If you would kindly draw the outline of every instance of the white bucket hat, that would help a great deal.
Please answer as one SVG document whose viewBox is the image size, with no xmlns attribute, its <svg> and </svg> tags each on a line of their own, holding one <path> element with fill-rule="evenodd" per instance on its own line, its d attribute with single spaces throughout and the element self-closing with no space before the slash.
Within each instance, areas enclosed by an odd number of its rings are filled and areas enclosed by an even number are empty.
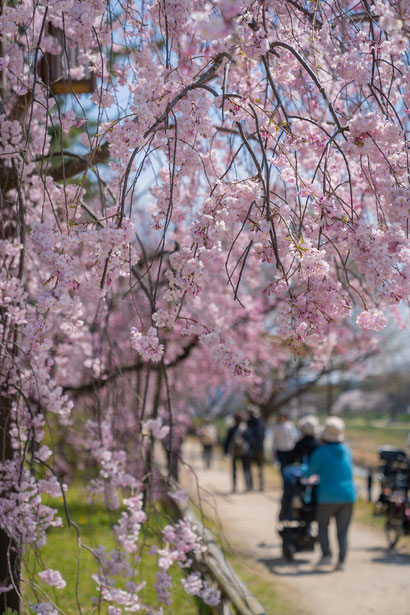
<svg viewBox="0 0 410 615">
<path fill-rule="evenodd" d="M 312 415 L 307 415 L 309 416 L 302 417 L 299 421 L 298 425 L 302 435 L 307 436 L 314 436 L 319 424 L 319 421 L 316 416 Z"/>
<path fill-rule="evenodd" d="M 333 416 L 326 419 L 323 430 L 321 435 L 321 439 L 326 442 L 335 443 L 344 441 L 345 435 L 345 424 L 343 420 L 339 417 Z"/>
</svg>

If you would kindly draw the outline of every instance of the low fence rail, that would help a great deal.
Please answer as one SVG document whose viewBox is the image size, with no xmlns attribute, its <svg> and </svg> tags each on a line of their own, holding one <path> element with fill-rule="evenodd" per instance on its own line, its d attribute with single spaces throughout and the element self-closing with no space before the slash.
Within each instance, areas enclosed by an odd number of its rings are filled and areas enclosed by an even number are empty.
<svg viewBox="0 0 410 615">
<path fill-rule="evenodd" d="M 215 615 L 267 615 L 263 607 L 253 595 L 231 567 L 211 532 L 202 523 L 188 503 L 177 501 L 167 494 L 165 503 L 177 518 L 187 517 L 197 526 L 207 548 L 206 552 L 196 556 L 195 561 L 197 568 L 217 585 L 221 593 L 221 603 L 216 607 L 208 607 L 207 613 L 211 613 Z M 178 490 L 179 486 L 173 481 L 165 479 L 167 487 L 166 492 Z"/>
</svg>

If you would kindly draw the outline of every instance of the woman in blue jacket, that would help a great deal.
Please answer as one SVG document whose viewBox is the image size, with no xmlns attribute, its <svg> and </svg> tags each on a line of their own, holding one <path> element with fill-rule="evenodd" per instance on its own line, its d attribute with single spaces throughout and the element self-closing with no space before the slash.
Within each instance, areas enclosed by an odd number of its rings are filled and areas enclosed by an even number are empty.
<svg viewBox="0 0 410 615">
<path fill-rule="evenodd" d="M 328 532 L 329 521 L 333 515 L 336 519 L 337 535 L 339 550 L 339 558 L 336 570 L 343 570 L 347 547 L 347 534 L 352 515 L 354 502 L 356 498 L 353 477 L 353 463 L 351 453 L 347 445 L 343 443 L 345 427 L 343 420 L 337 417 L 330 417 L 326 420 L 321 437 L 323 445 L 315 450 L 312 455 L 305 476 L 319 475 L 320 479 L 317 494 L 318 507 L 317 518 L 319 529 L 319 540 L 322 552 L 322 556 L 318 564 L 323 565 L 331 564 L 331 553 Z"/>
</svg>

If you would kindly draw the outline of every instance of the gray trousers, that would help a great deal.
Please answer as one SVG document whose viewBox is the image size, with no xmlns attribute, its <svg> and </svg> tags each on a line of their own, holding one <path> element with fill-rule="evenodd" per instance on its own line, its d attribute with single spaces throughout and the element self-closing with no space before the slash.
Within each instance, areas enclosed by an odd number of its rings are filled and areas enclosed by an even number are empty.
<svg viewBox="0 0 410 615">
<path fill-rule="evenodd" d="M 329 541 L 328 528 L 331 517 L 334 516 L 336 521 L 337 535 L 339 550 L 339 561 L 343 562 L 345 558 L 347 549 L 347 540 L 348 528 L 351 520 L 353 509 L 353 503 L 347 502 L 343 503 L 322 503 L 318 504 L 317 515 L 317 519 L 319 527 L 319 538 L 322 554 L 326 556 L 331 554 Z"/>
</svg>

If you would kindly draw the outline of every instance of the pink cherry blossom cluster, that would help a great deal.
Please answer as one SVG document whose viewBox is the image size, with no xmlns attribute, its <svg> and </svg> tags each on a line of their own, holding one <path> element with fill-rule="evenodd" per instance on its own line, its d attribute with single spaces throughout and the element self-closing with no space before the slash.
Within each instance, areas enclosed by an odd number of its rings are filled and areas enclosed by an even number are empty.
<svg viewBox="0 0 410 615">
<path fill-rule="evenodd" d="M 168 546 L 164 550 L 158 551 L 159 555 L 158 565 L 162 570 L 167 570 L 174 561 L 178 561 L 179 565 L 183 568 L 191 566 L 193 560 L 187 555 L 193 553 L 200 554 L 207 549 L 200 543 L 197 529 L 188 518 L 183 518 L 174 525 L 167 525 L 162 531 L 163 536 Z"/>
<path fill-rule="evenodd" d="M 241 357 L 241 353 L 233 348 L 229 341 L 223 341 L 217 331 L 211 333 L 203 334 L 200 337 L 201 342 L 215 359 L 223 365 L 231 369 L 235 375 L 247 375 L 250 373 L 248 360 Z"/>
<path fill-rule="evenodd" d="M 219 590 L 211 587 L 204 582 L 199 573 L 195 572 L 190 574 L 187 578 L 182 580 L 181 582 L 186 592 L 191 595 L 195 595 L 201 597 L 205 603 L 211 606 L 216 606 L 220 603 L 221 595 Z"/>
<path fill-rule="evenodd" d="M 146 429 L 148 429 L 156 439 L 161 440 L 165 438 L 169 432 L 169 426 L 163 424 L 163 420 L 161 416 L 154 419 L 149 419 L 145 424 Z"/>
<path fill-rule="evenodd" d="M 9 278 L 0 276 L 0 306 L 7 314 L 7 324 L 0 324 L 0 329 L 4 335 L 10 326 L 17 325 L 25 325 L 27 316 L 26 305 L 27 295 L 22 281 L 14 277 Z M 0 242 L 0 255 L 5 266 L 9 260 L 16 258 L 20 253 L 22 246 L 16 246 L 7 241 Z"/>
<path fill-rule="evenodd" d="M 164 350 L 164 345 L 160 343 L 155 327 L 149 327 L 145 335 L 134 327 L 131 330 L 131 346 L 146 360 L 150 360 L 156 362 L 161 361 Z"/>
<path fill-rule="evenodd" d="M 41 503 L 41 493 L 38 484 L 27 468 L 20 469 L 20 458 L 16 455 L 16 461 L 6 461 L 0 464 L 0 527 L 8 535 L 28 546 L 42 547 L 46 541 L 46 530 L 50 527 L 57 527 L 62 525 L 62 519 L 56 516 L 57 511 Z M 16 476 L 20 478 L 16 484 Z M 42 490 L 44 491 L 44 482 Z"/>
<path fill-rule="evenodd" d="M 39 578 L 45 583 L 50 586 L 55 587 L 58 589 L 62 589 L 66 586 L 66 582 L 61 575 L 59 571 L 48 569 L 38 573 Z"/>
<path fill-rule="evenodd" d="M 100 575 L 93 575 L 93 580 L 96 581 L 101 598 L 104 602 L 109 604 L 109 614 L 119 615 L 125 612 L 136 612 L 141 610 L 145 607 L 138 593 L 143 588 L 143 584 L 138 586 L 131 581 L 126 581 L 125 585 L 125 589 L 118 588 L 114 586 L 115 582 Z"/>
<path fill-rule="evenodd" d="M 172 580 L 171 576 L 167 573 L 161 570 L 156 573 L 156 580 L 154 586 L 156 592 L 157 598 L 160 603 L 162 602 L 168 605 L 172 602 L 171 594 L 170 590 L 172 586 Z"/>
<path fill-rule="evenodd" d="M 58 610 L 52 603 L 47 601 L 48 602 L 43 602 L 35 604 L 30 604 L 30 608 L 38 615 L 58 615 Z"/>
<path fill-rule="evenodd" d="M 387 324 L 387 317 L 379 310 L 374 309 L 361 312 L 357 319 L 357 322 L 361 328 L 362 328 L 366 331 L 381 331 Z"/>
<path fill-rule="evenodd" d="M 141 524 L 146 521 L 146 515 L 143 509 L 143 498 L 142 493 L 138 494 L 138 495 L 123 499 L 123 505 L 127 507 L 127 512 L 122 512 L 121 517 L 116 525 L 115 532 L 116 537 L 122 548 L 129 553 L 136 553 L 138 550 L 138 541 Z"/>
<path fill-rule="evenodd" d="M 111 422 L 107 419 L 99 423 L 89 420 L 86 425 L 87 439 L 84 444 L 99 470 L 98 477 L 90 481 L 89 490 L 94 493 L 103 493 L 108 507 L 113 510 L 118 509 L 121 503 L 120 490 L 127 488 L 135 490 L 139 489 L 141 485 L 140 481 L 138 480 L 127 471 L 127 454 L 125 450 L 115 450 L 114 441 Z M 137 500 L 130 502 L 130 504 L 136 505 L 139 501 L 137 497 Z"/>
<path fill-rule="evenodd" d="M 17 121 L 9 121 L 4 114 L 0 114 L 0 156 L 2 160 L 7 161 L 8 166 L 11 166 L 10 162 L 19 152 L 22 145 L 23 136 L 21 124 Z"/>
<path fill-rule="evenodd" d="M 116 537 L 123 551 L 117 550 L 107 554 L 103 545 L 94 550 L 102 572 L 93 576 L 102 600 L 109 604 L 113 613 L 122 612 L 121 607 L 127 612 L 132 612 L 136 609 L 149 609 L 146 605 L 142 603 L 139 593 L 144 588 L 145 582 L 137 584 L 129 579 L 139 576 L 136 566 L 141 557 L 137 557 L 131 564 L 130 557 L 141 552 L 138 543 L 138 536 L 141 526 L 146 520 L 146 516 L 142 509 L 142 494 L 130 498 L 126 498 L 122 501 L 129 511 L 123 513 L 114 528 Z M 171 526 L 166 526 L 163 530 L 163 537 L 166 542 L 166 546 L 162 550 L 155 546 L 151 547 L 150 553 L 157 556 L 159 569 L 156 575 L 155 587 L 158 601 L 167 604 L 171 604 L 171 591 L 173 583 L 168 570 L 176 561 L 181 568 L 191 567 L 192 561 L 188 553 L 201 553 L 206 549 L 200 542 L 198 534 L 188 519 L 184 519 Z M 191 573 L 182 584 L 191 595 L 195 594 L 203 599 L 206 604 L 217 605 L 221 599 L 219 591 L 210 586 L 197 573 Z M 112 578 L 120 576 L 127 579 L 125 589 L 117 587 L 117 581 Z M 192 581 L 194 575 L 197 580 L 194 587 Z M 158 612 L 153 609 L 152 613 Z"/>
</svg>

